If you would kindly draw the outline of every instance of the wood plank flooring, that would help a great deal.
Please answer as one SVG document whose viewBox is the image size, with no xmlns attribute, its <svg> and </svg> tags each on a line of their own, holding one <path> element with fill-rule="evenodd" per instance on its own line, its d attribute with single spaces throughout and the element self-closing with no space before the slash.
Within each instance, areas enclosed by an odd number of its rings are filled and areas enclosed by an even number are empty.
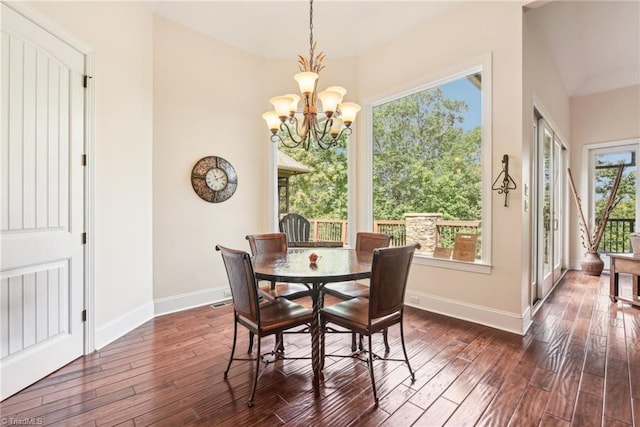
<svg viewBox="0 0 640 427">
<path fill-rule="evenodd" d="M 374 363 L 380 404 L 374 408 L 367 366 L 351 358 L 327 358 L 320 398 L 313 398 L 310 360 L 284 360 L 268 365 L 259 381 L 255 407 L 249 409 L 245 403 L 250 389 L 252 366 L 247 362 L 233 362 L 228 381 L 223 379 L 232 340 L 232 306 L 207 306 L 156 318 L 95 353 L 79 359 L 0 404 L 3 425 L 29 424 L 71 426 L 205 426 L 210 425 L 365 426 L 640 426 L 640 310 L 624 303 L 611 304 L 608 297 L 608 276 L 590 277 L 571 270 L 536 314 L 528 334 L 521 336 L 411 308 L 406 309 L 405 331 L 410 361 L 416 373 L 416 381 L 412 384 L 405 365 L 397 362 Z M 286 336 L 286 353 L 291 356 L 308 356 L 310 338 L 305 334 Z M 327 353 L 348 352 L 351 343 L 349 334 L 328 335 Z M 402 356 L 397 326 L 389 331 L 393 357 Z M 239 352 L 247 351 L 248 333 L 240 328 Z M 382 354 L 382 338 L 377 336 L 373 345 Z M 263 348 L 272 346 L 273 338 L 264 338 Z"/>
</svg>

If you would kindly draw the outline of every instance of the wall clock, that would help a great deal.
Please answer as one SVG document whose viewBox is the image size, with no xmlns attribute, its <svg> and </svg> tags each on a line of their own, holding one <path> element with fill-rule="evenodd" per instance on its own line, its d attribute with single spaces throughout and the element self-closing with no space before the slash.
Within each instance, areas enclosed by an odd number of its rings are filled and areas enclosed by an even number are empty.
<svg viewBox="0 0 640 427">
<path fill-rule="evenodd" d="M 223 202 L 231 197 L 234 193 L 237 187 L 237 175 L 235 170 L 231 164 L 226 160 L 220 157 L 214 156 L 204 157 L 197 161 L 193 168 L 191 175 L 191 182 L 194 190 L 199 197 L 208 202 L 215 203 Z"/>
</svg>

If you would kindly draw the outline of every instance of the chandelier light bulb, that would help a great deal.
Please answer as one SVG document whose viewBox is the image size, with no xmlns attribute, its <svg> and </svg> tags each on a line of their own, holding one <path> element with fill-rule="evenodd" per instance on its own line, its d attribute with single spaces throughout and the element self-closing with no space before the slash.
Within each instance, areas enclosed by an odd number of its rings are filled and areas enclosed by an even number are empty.
<svg viewBox="0 0 640 427">
<path fill-rule="evenodd" d="M 332 86 L 327 88 L 326 87 L 325 91 L 331 91 L 336 92 L 340 94 L 340 99 L 338 103 L 339 105 L 342 101 L 342 98 L 346 95 L 347 91 L 344 87 L 338 86 Z"/>
<path fill-rule="evenodd" d="M 292 105 L 293 99 L 289 96 L 278 96 L 270 99 L 270 103 L 274 106 L 277 114 L 282 121 L 284 118 L 288 117 L 290 109 L 291 103 Z"/>
<path fill-rule="evenodd" d="M 339 108 L 341 113 L 341 117 L 344 122 L 346 126 L 350 126 L 353 121 L 355 120 L 357 113 L 361 110 L 361 106 L 355 103 L 349 102 L 345 103 L 341 103 Z"/>
<path fill-rule="evenodd" d="M 333 122 L 330 130 L 330 134 L 334 137 L 336 137 L 340 132 L 342 128 L 343 124 L 343 120 L 339 118 L 332 118 Z"/>
<path fill-rule="evenodd" d="M 262 115 L 263 118 L 266 122 L 268 127 L 273 134 L 275 134 L 279 128 L 281 121 L 276 112 L 274 111 L 269 111 L 271 112 L 267 112 Z"/>
<path fill-rule="evenodd" d="M 300 100 L 301 99 L 299 95 L 295 94 L 287 94 L 286 97 L 291 97 L 292 101 L 289 108 L 289 116 L 293 116 L 297 110 L 297 107 Z"/>
<path fill-rule="evenodd" d="M 308 95 L 314 92 L 315 88 L 315 84 L 319 76 L 316 72 L 304 72 L 298 73 L 293 77 L 298 83 L 301 93 Z"/>
<path fill-rule="evenodd" d="M 342 99 L 342 95 L 338 92 L 329 90 L 321 91 L 317 96 L 321 102 L 325 113 L 329 118 L 335 112 L 338 106 Z"/>
</svg>

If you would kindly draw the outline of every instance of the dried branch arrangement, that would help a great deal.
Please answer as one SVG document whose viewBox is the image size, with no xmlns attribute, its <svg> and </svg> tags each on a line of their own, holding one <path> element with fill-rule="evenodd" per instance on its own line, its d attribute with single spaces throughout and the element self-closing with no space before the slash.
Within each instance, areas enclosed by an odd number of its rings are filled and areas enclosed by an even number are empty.
<svg viewBox="0 0 640 427">
<path fill-rule="evenodd" d="M 600 242 L 603 236 L 610 213 L 619 201 L 616 197 L 622 175 L 624 164 L 619 164 L 617 174 L 611 191 L 599 222 L 597 224 L 593 236 L 590 231 L 589 224 L 585 219 L 581 204 L 581 200 L 577 194 L 570 168 L 567 169 L 571 191 L 578 211 L 582 243 L 589 253 L 597 253 Z"/>
</svg>

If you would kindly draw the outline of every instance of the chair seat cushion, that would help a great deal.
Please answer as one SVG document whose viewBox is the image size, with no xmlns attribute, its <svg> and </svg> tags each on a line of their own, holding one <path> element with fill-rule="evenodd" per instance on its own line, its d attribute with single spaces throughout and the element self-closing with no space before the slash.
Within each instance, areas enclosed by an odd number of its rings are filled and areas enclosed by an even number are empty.
<svg viewBox="0 0 640 427">
<path fill-rule="evenodd" d="M 356 298 L 344 301 L 328 307 L 321 309 L 321 317 L 328 322 L 333 323 L 362 334 L 367 335 L 378 332 L 392 325 L 400 322 L 401 318 L 401 312 L 399 311 L 392 314 L 371 320 L 371 329 L 369 330 L 368 324 L 369 300 L 365 298 Z"/>
<path fill-rule="evenodd" d="M 323 288 L 324 293 L 331 295 L 344 301 L 360 297 L 365 298 L 369 298 L 369 287 L 361 283 L 354 281 L 344 282 L 332 283 L 325 285 L 324 290 Z"/>
<path fill-rule="evenodd" d="M 273 290 L 270 286 L 260 286 L 258 289 L 259 293 L 269 300 L 273 300 L 278 298 L 282 298 L 290 300 L 308 296 L 310 295 L 310 290 L 306 285 L 297 283 L 277 283 Z"/>
<path fill-rule="evenodd" d="M 242 316 L 239 317 L 239 322 L 250 329 L 262 336 L 272 334 L 287 329 L 311 322 L 313 314 L 312 310 L 301 305 L 284 299 L 278 299 L 266 302 L 260 305 L 260 314 L 261 328 L 259 332 L 256 323 Z"/>
</svg>

